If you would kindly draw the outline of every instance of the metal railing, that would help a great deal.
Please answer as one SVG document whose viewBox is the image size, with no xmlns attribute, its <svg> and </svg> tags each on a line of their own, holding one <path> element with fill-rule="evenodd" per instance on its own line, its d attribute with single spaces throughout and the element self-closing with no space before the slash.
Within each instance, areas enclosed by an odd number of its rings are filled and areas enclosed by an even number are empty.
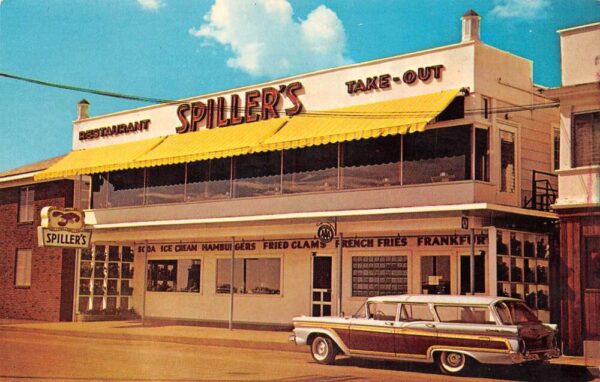
<svg viewBox="0 0 600 382">
<path fill-rule="evenodd" d="M 532 194 L 531 198 L 524 197 L 524 208 L 535 209 L 533 210 L 549 211 L 552 204 L 554 204 L 557 198 L 557 191 L 551 183 L 550 179 L 558 179 L 556 174 L 536 170 L 532 170 Z"/>
</svg>

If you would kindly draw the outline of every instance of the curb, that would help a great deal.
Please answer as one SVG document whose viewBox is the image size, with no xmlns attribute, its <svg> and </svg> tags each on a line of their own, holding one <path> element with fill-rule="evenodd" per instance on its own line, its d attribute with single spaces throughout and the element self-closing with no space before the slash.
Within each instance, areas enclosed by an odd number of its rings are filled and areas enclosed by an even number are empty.
<svg viewBox="0 0 600 382">
<path fill-rule="evenodd" d="M 264 342 L 229 339 L 208 338 L 204 338 L 173 336 L 162 336 L 134 334 L 124 334 L 102 333 L 86 332 L 67 330 L 60 330 L 33 328 L 18 328 L 14 327 L 0 326 L 0 332 L 4 331 L 8 331 L 28 333 L 37 333 L 84 338 L 109 339 L 139 341 L 166 342 L 183 344 L 240 348 L 260 350 L 269 350 L 304 353 L 307 351 L 304 347 L 295 345 L 290 343 Z"/>
</svg>

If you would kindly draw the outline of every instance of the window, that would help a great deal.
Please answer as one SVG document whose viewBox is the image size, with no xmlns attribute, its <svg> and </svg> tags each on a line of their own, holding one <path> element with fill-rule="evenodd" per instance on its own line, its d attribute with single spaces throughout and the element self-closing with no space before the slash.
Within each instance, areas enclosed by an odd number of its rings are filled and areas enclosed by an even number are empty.
<svg viewBox="0 0 600 382">
<path fill-rule="evenodd" d="M 500 130 L 500 145 L 501 167 L 501 174 L 500 191 L 514 193 L 515 189 L 515 134 L 511 132 Z"/>
<path fill-rule="evenodd" d="M 235 159 L 235 197 L 243 197 L 274 194 L 280 193 L 281 181 L 281 152 L 266 152 L 239 157 Z"/>
<path fill-rule="evenodd" d="M 482 113 L 484 119 L 489 119 L 490 117 L 490 99 L 487 97 L 482 97 L 483 107 Z"/>
<path fill-rule="evenodd" d="M 403 184 L 419 184 L 437 182 L 444 182 L 471 179 L 471 125 L 428 130 L 420 133 L 405 135 L 403 141 Z"/>
<path fill-rule="evenodd" d="M 224 159 L 215 159 L 191 163 L 187 164 L 187 175 L 186 196 L 189 201 L 208 199 L 230 198 L 231 172 L 231 158 Z"/>
<path fill-rule="evenodd" d="M 29 287 L 31 284 L 31 267 L 32 249 L 18 249 L 16 254 L 15 269 L 15 276 L 14 278 L 15 286 L 20 287 Z"/>
<path fill-rule="evenodd" d="M 34 219 L 34 187 L 32 186 L 20 188 L 19 208 L 18 217 L 18 222 L 32 222 Z"/>
<path fill-rule="evenodd" d="M 373 139 L 367 139 L 345 142 L 342 145 L 342 180 L 344 189 L 348 189 L 372 187 L 400 184 L 400 136 L 393 136 Z"/>
<path fill-rule="evenodd" d="M 352 296 L 359 297 L 366 297 L 384 295 L 394 295 L 407 293 L 407 256 L 354 256 L 352 259 Z"/>
<path fill-rule="evenodd" d="M 388 321 L 395 321 L 398 304 L 396 303 L 387 303 L 376 302 L 368 304 L 368 317 L 375 320 Z"/>
<path fill-rule="evenodd" d="M 591 113 L 577 114 L 573 115 L 573 167 L 577 167 L 593 165 L 600 165 L 600 111 Z"/>
<path fill-rule="evenodd" d="M 402 304 L 400 311 L 400 321 L 434 321 L 433 316 L 427 304 Z"/>
<path fill-rule="evenodd" d="M 108 182 L 108 173 L 103 173 L 101 174 L 95 174 L 91 175 L 92 187 L 92 208 L 96 209 L 99 208 L 107 208 Z"/>
<path fill-rule="evenodd" d="M 488 307 L 472 306 L 436 306 L 435 309 L 438 316 L 441 322 L 458 323 L 490 324 L 496 324 Z"/>
<path fill-rule="evenodd" d="M 147 168 L 147 177 L 146 200 L 146 204 L 170 203 L 183 201 L 185 178 L 185 164 L 153 167 Z"/>
<path fill-rule="evenodd" d="M 523 303 L 519 301 L 503 301 L 495 304 L 497 312 L 501 322 L 505 325 L 516 325 L 531 322 L 540 322 L 540 321 L 531 310 L 530 308 Z"/>
<path fill-rule="evenodd" d="M 485 261 L 486 259 L 484 251 L 479 251 L 479 253 L 476 252 L 474 257 L 475 273 L 475 293 L 485 293 L 485 278 L 486 274 L 485 269 Z M 470 293 L 470 256 L 460 256 L 460 294 L 465 294 Z"/>
<path fill-rule="evenodd" d="M 233 292 L 240 294 L 258 294 L 277 295 L 281 294 L 280 286 L 281 268 L 281 260 L 278 258 L 244 258 L 234 260 L 234 273 Z M 231 259 L 217 259 L 217 280 L 216 293 L 230 293 L 231 283 Z"/>
<path fill-rule="evenodd" d="M 475 180 L 479 180 L 489 182 L 489 137 L 488 130 L 485 129 L 475 128 Z"/>
<path fill-rule="evenodd" d="M 197 259 L 179 259 L 177 260 L 148 260 L 148 267 L 147 290 L 158 292 L 200 292 L 201 280 L 201 260 Z"/>
<path fill-rule="evenodd" d="M 283 151 L 283 193 L 295 193 L 337 189 L 338 165 L 338 144 L 330 144 Z"/>
<path fill-rule="evenodd" d="M 108 194 L 108 206 L 114 207 L 121 206 L 142 205 L 144 200 L 145 169 L 134 169 L 132 170 L 127 170 L 111 172 L 108 178 L 109 183 Z"/>
</svg>

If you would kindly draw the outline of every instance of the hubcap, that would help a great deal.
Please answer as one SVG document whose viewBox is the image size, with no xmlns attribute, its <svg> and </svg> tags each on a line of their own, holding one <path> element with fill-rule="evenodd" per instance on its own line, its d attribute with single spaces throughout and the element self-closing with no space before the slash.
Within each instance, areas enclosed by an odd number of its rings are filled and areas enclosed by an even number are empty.
<svg viewBox="0 0 600 382">
<path fill-rule="evenodd" d="M 325 359 L 328 353 L 328 347 L 327 343 L 323 340 L 321 339 L 317 339 L 314 348 L 314 352 L 315 358 L 319 359 L 320 360 Z"/>
<path fill-rule="evenodd" d="M 452 353 L 447 356 L 447 360 L 448 364 L 452 367 L 456 367 L 460 365 L 462 361 L 462 355 L 456 353 Z"/>
</svg>

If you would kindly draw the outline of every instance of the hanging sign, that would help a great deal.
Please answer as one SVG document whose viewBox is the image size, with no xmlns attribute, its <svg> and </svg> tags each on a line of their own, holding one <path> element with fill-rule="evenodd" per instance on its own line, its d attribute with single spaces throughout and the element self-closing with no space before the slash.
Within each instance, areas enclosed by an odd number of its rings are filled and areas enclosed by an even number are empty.
<svg viewBox="0 0 600 382">
<path fill-rule="evenodd" d="M 38 245 L 45 247 L 80 248 L 89 248 L 91 240 L 91 231 L 84 229 L 85 225 L 85 215 L 83 211 L 75 209 L 61 209 L 53 207 L 44 207 L 41 212 L 41 225 L 38 229 Z"/>
</svg>

